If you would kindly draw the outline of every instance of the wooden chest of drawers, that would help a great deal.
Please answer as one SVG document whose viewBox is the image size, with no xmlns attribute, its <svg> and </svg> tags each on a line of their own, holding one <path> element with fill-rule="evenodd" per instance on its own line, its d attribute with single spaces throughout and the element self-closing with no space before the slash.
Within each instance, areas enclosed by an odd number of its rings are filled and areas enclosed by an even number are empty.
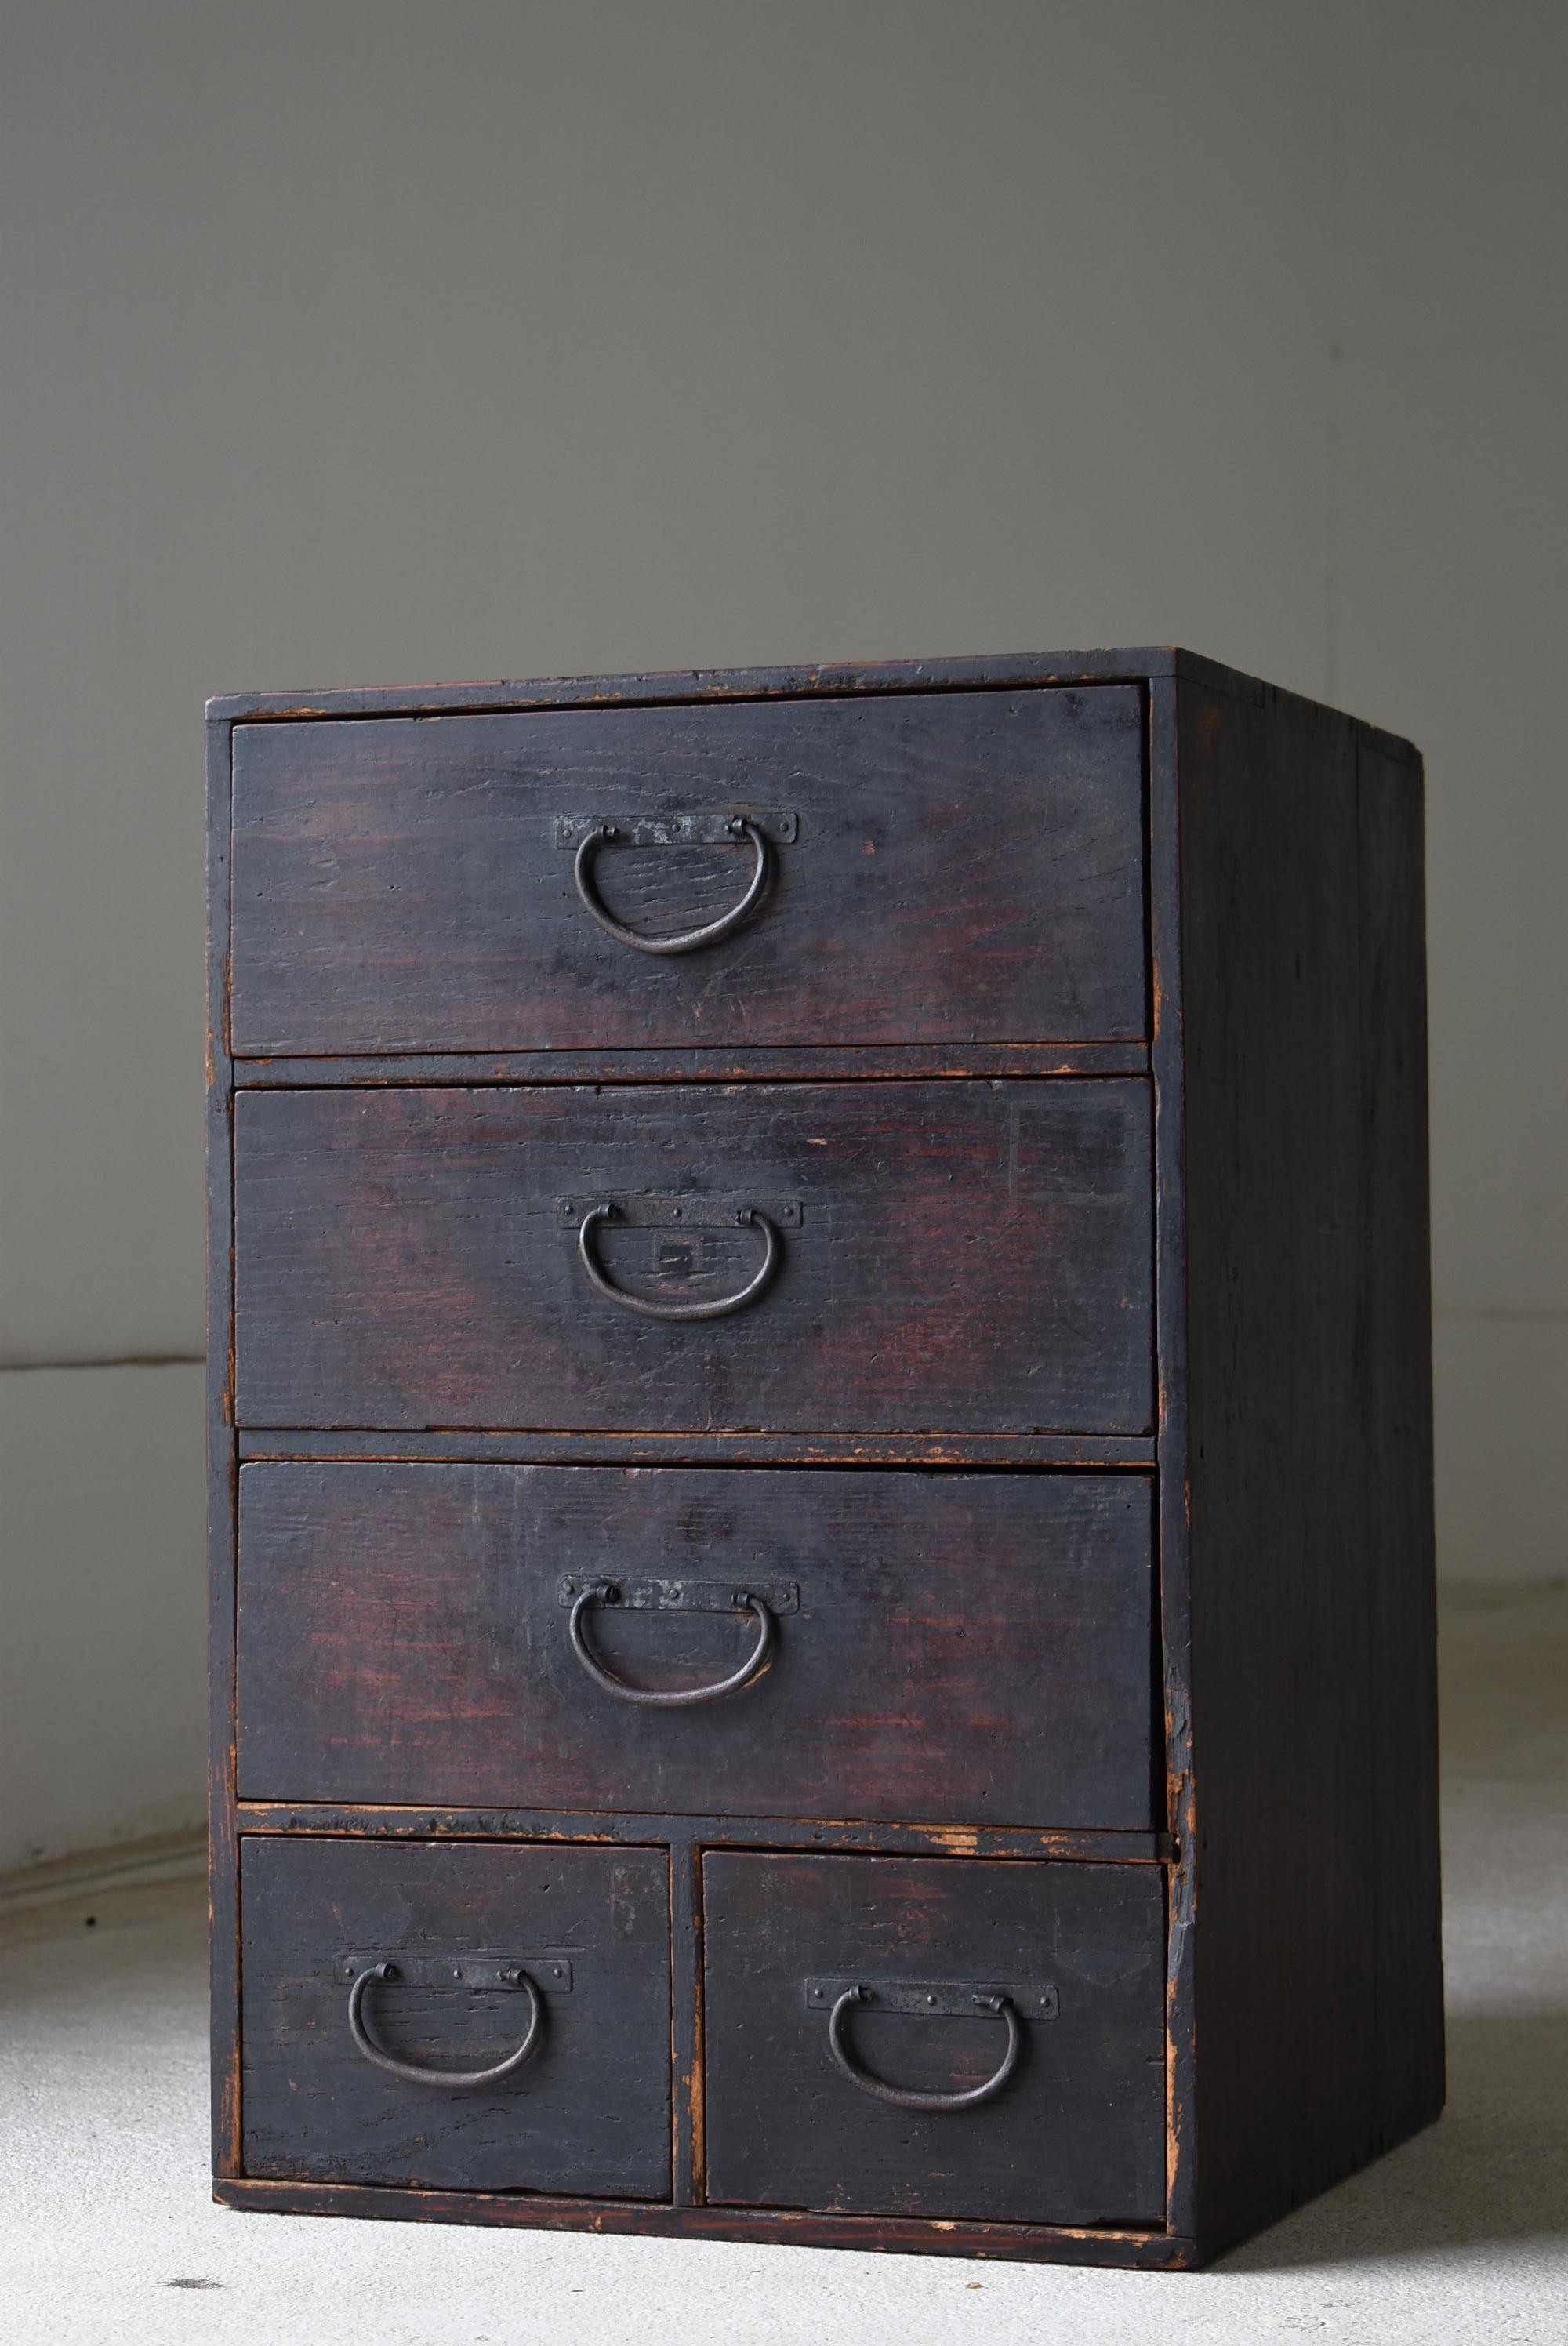
<svg viewBox="0 0 1568 2346">
<path fill-rule="evenodd" d="M 211 1362 L 215 2141 L 218 2196 L 236 2205 L 1177 2267 L 1212 2256 L 1431 2119 L 1442 2097 L 1435 1798 L 1420 768 L 1409 745 L 1185 654 L 1144 651 L 802 672 L 752 672 L 211 703 Z"/>
</svg>

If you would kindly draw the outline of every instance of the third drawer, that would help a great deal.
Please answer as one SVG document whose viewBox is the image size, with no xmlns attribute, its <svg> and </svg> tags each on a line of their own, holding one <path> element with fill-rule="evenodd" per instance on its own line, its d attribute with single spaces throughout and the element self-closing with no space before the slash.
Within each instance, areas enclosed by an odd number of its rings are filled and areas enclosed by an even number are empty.
<svg viewBox="0 0 1568 2346">
<path fill-rule="evenodd" d="M 247 1800 L 808 1817 L 1137 1831 L 1154 1824 L 1153 1493 L 1142 1474 L 516 1466 L 384 1462 L 252 1464 L 240 1473 L 238 1789 Z M 696 1694 L 696 1701 L 649 1704 L 632 1696 Z"/>
</svg>

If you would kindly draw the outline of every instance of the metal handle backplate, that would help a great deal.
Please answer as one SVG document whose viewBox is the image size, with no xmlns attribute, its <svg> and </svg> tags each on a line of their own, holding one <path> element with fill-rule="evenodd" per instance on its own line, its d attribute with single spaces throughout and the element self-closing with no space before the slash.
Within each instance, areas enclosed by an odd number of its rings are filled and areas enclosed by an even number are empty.
<svg viewBox="0 0 1568 2346">
<path fill-rule="evenodd" d="M 717 818 L 682 817 L 623 824 L 600 820 L 580 824 L 567 818 L 557 825 L 557 838 L 563 846 L 576 839 L 572 874 L 580 902 L 599 927 L 621 944 L 647 955 L 662 956 L 683 954 L 717 944 L 740 927 L 752 914 L 768 889 L 772 872 L 772 838 L 793 838 L 795 819 L 736 813 Z M 709 922 L 679 933 L 647 935 L 625 924 L 609 913 L 598 892 L 594 866 L 600 849 L 617 842 L 644 845 L 705 842 L 721 840 L 749 842 L 755 858 L 753 872 L 741 896 L 725 913 Z"/>
<path fill-rule="evenodd" d="M 401 1955 L 371 1959 L 355 1971 L 350 1989 L 347 2015 L 349 2032 L 355 2047 L 369 2063 L 405 2082 L 451 2090 L 468 2090 L 498 2085 L 519 2070 L 536 2053 L 544 2031 L 544 2004 L 530 1971 L 515 1961 L 469 1956 Z M 520 1990 L 528 1999 L 529 2017 L 525 2033 L 514 2052 L 498 2063 L 479 2069 L 459 2070 L 408 2062 L 391 2053 L 376 2039 L 366 2005 L 370 1989 L 380 1984 L 453 1986 L 473 1991 L 504 1989 Z M 555 1993 L 570 1993 L 570 1966 L 549 1958 L 541 1967 Z M 356 1957 L 340 1958 L 339 1970 L 345 1972 L 361 1961 Z"/>
<path fill-rule="evenodd" d="M 760 1675 L 771 1660 L 775 1638 L 773 1608 L 765 1596 L 747 1588 L 735 1588 L 727 1610 L 749 1613 L 758 1627 L 753 1647 L 738 1668 L 721 1680 L 694 1688 L 665 1690 L 636 1687 L 610 1673 L 588 1645 L 584 1625 L 587 1613 L 601 1606 L 619 1605 L 622 1585 L 612 1580 L 598 1580 L 581 1585 L 571 1603 L 567 1634 L 578 1664 L 600 1690 L 621 1701 L 641 1707 L 687 1708 L 718 1700 L 745 1687 Z M 710 1602 L 695 1604 L 688 1609 L 707 1611 L 719 1609 Z"/>
<path fill-rule="evenodd" d="M 1023 1986 L 992 1983 L 871 1982 L 812 1977 L 805 1982 L 806 2001 L 812 2009 L 829 2011 L 828 2050 L 835 2067 L 863 2094 L 895 2106 L 928 2112 L 948 2112 L 977 2107 L 999 2094 L 1014 2073 L 1023 2046 L 1020 2015 L 1040 2020 L 1055 2019 L 1059 2009 L 1056 1989 L 1033 1984 Z M 847 2017 L 857 2006 L 924 2015 L 994 2015 L 1005 2022 L 1007 2040 L 1001 2062 L 991 2076 L 975 2087 L 955 2092 L 929 2092 L 896 2086 L 873 2075 L 855 2059 L 846 2040 Z"/>
<path fill-rule="evenodd" d="M 628 1611 L 734 1614 L 742 1609 L 748 1596 L 761 1601 L 774 1616 L 799 1611 L 799 1591 L 798 1583 L 748 1577 L 743 1591 L 735 1576 L 724 1578 L 684 1577 L 677 1581 L 649 1576 L 634 1579 L 617 1576 L 612 1583 L 602 1573 L 585 1581 L 580 1576 L 567 1576 L 559 1584 L 556 1601 L 564 1608 L 571 1608 L 585 1588 L 615 1587 L 616 1607 Z"/>
<path fill-rule="evenodd" d="M 598 1252 L 596 1234 L 602 1226 L 629 1218 L 616 1202 L 602 1200 L 581 1210 L 569 1201 L 562 1201 L 577 1230 L 579 1258 L 588 1280 L 596 1291 L 623 1309 L 639 1316 L 667 1321 L 700 1321 L 728 1316 L 758 1300 L 771 1282 L 779 1268 L 783 1250 L 779 1229 L 773 1219 L 754 1205 L 741 1205 L 727 1211 L 728 1226 L 754 1228 L 763 1235 L 763 1257 L 751 1279 L 739 1290 L 718 1298 L 676 1302 L 638 1295 L 618 1286 L 607 1276 Z"/>
</svg>

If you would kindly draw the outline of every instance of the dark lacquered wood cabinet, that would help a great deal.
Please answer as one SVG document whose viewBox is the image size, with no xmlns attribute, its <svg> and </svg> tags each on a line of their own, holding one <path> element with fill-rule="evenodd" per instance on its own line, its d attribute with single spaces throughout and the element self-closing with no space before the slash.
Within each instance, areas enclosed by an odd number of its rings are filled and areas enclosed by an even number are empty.
<svg viewBox="0 0 1568 2346">
<path fill-rule="evenodd" d="M 215 2188 L 233 2205 L 1161 2266 L 1199 2263 L 1429 2122 L 1443 2095 L 1435 1791 L 1420 765 L 1409 744 L 1183 653 L 1141 652 L 214 701 L 209 708 Z"/>
</svg>

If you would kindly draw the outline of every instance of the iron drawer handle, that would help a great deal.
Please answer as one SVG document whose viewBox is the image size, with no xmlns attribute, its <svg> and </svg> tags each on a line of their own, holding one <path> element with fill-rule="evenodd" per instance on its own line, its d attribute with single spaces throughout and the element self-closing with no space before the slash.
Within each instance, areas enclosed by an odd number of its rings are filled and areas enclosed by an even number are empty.
<svg viewBox="0 0 1568 2346">
<path fill-rule="evenodd" d="M 747 920 L 766 890 L 771 867 L 768 838 L 755 823 L 743 817 L 734 817 L 725 826 L 735 839 L 748 839 L 756 854 L 755 872 L 742 897 L 728 913 L 701 927 L 674 935 L 644 935 L 616 921 L 603 904 L 594 882 L 592 865 L 599 846 L 619 836 L 616 825 L 599 823 L 585 832 L 574 856 L 574 879 L 582 903 L 601 928 L 619 943 L 645 954 L 663 956 L 688 953 L 722 940 Z"/>
<path fill-rule="evenodd" d="M 580 1258 L 591 1283 L 602 1294 L 626 1310 L 642 1316 L 663 1321 L 704 1321 L 728 1315 L 744 1308 L 761 1294 L 775 1274 L 782 1252 L 778 1230 L 770 1219 L 755 1208 L 742 1208 L 737 1214 L 738 1224 L 761 1229 L 765 1250 L 762 1264 L 748 1284 L 735 1294 L 716 1300 L 667 1304 L 631 1294 L 612 1283 L 605 1275 L 593 1245 L 593 1233 L 599 1224 L 615 1219 L 618 1209 L 607 1202 L 592 1207 L 583 1216 L 577 1231 Z"/>
<path fill-rule="evenodd" d="M 763 1599 L 748 1591 L 737 1591 L 736 1605 L 749 1611 L 757 1621 L 758 1634 L 754 1647 L 738 1670 L 722 1680 L 697 1688 L 667 1691 L 637 1688 L 608 1673 L 588 1647 L 583 1629 L 584 1616 L 592 1606 L 614 1600 L 619 1590 L 614 1582 L 596 1582 L 585 1586 L 572 1606 L 567 1628 L 574 1653 L 585 1671 L 600 1689 L 620 1700 L 645 1707 L 689 1707 L 716 1700 L 741 1688 L 758 1676 L 770 1661 L 775 1638 L 772 1611 Z"/>
<path fill-rule="evenodd" d="M 831 2011 L 829 2026 L 829 2050 L 835 2066 L 857 2088 L 880 2100 L 901 2107 L 933 2112 L 954 2111 L 980 2106 L 998 2094 L 1014 2073 L 1022 2045 L 1022 2034 L 1014 2006 L 1007 1996 L 999 1994 L 975 1995 L 976 2007 L 993 2012 L 1005 2020 L 1009 2039 L 1001 2063 L 991 2077 L 969 2090 L 953 2093 L 921 2092 L 889 2086 L 855 2065 L 842 2039 L 845 2013 L 863 1997 L 860 1985 L 850 1985 L 839 1996 Z"/>
<path fill-rule="evenodd" d="M 472 2071 L 448 2070 L 423 2066 L 401 2060 L 376 2043 L 366 2024 L 363 2008 L 366 1993 L 372 1983 L 393 1981 L 398 1977 L 397 1964 L 382 1960 L 360 1972 L 350 1991 L 347 2025 L 357 2050 L 374 2066 L 404 2081 L 450 2089 L 469 2089 L 496 2085 L 520 2069 L 535 2052 L 541 2035 L 543 2013 L 539 1995 L 525 1972 L 519 1970 L 515 1981 L 527 1994 L 530 2014 L 526 2033 L 515 2051 L 495 2066 Z"/>
</svg>

